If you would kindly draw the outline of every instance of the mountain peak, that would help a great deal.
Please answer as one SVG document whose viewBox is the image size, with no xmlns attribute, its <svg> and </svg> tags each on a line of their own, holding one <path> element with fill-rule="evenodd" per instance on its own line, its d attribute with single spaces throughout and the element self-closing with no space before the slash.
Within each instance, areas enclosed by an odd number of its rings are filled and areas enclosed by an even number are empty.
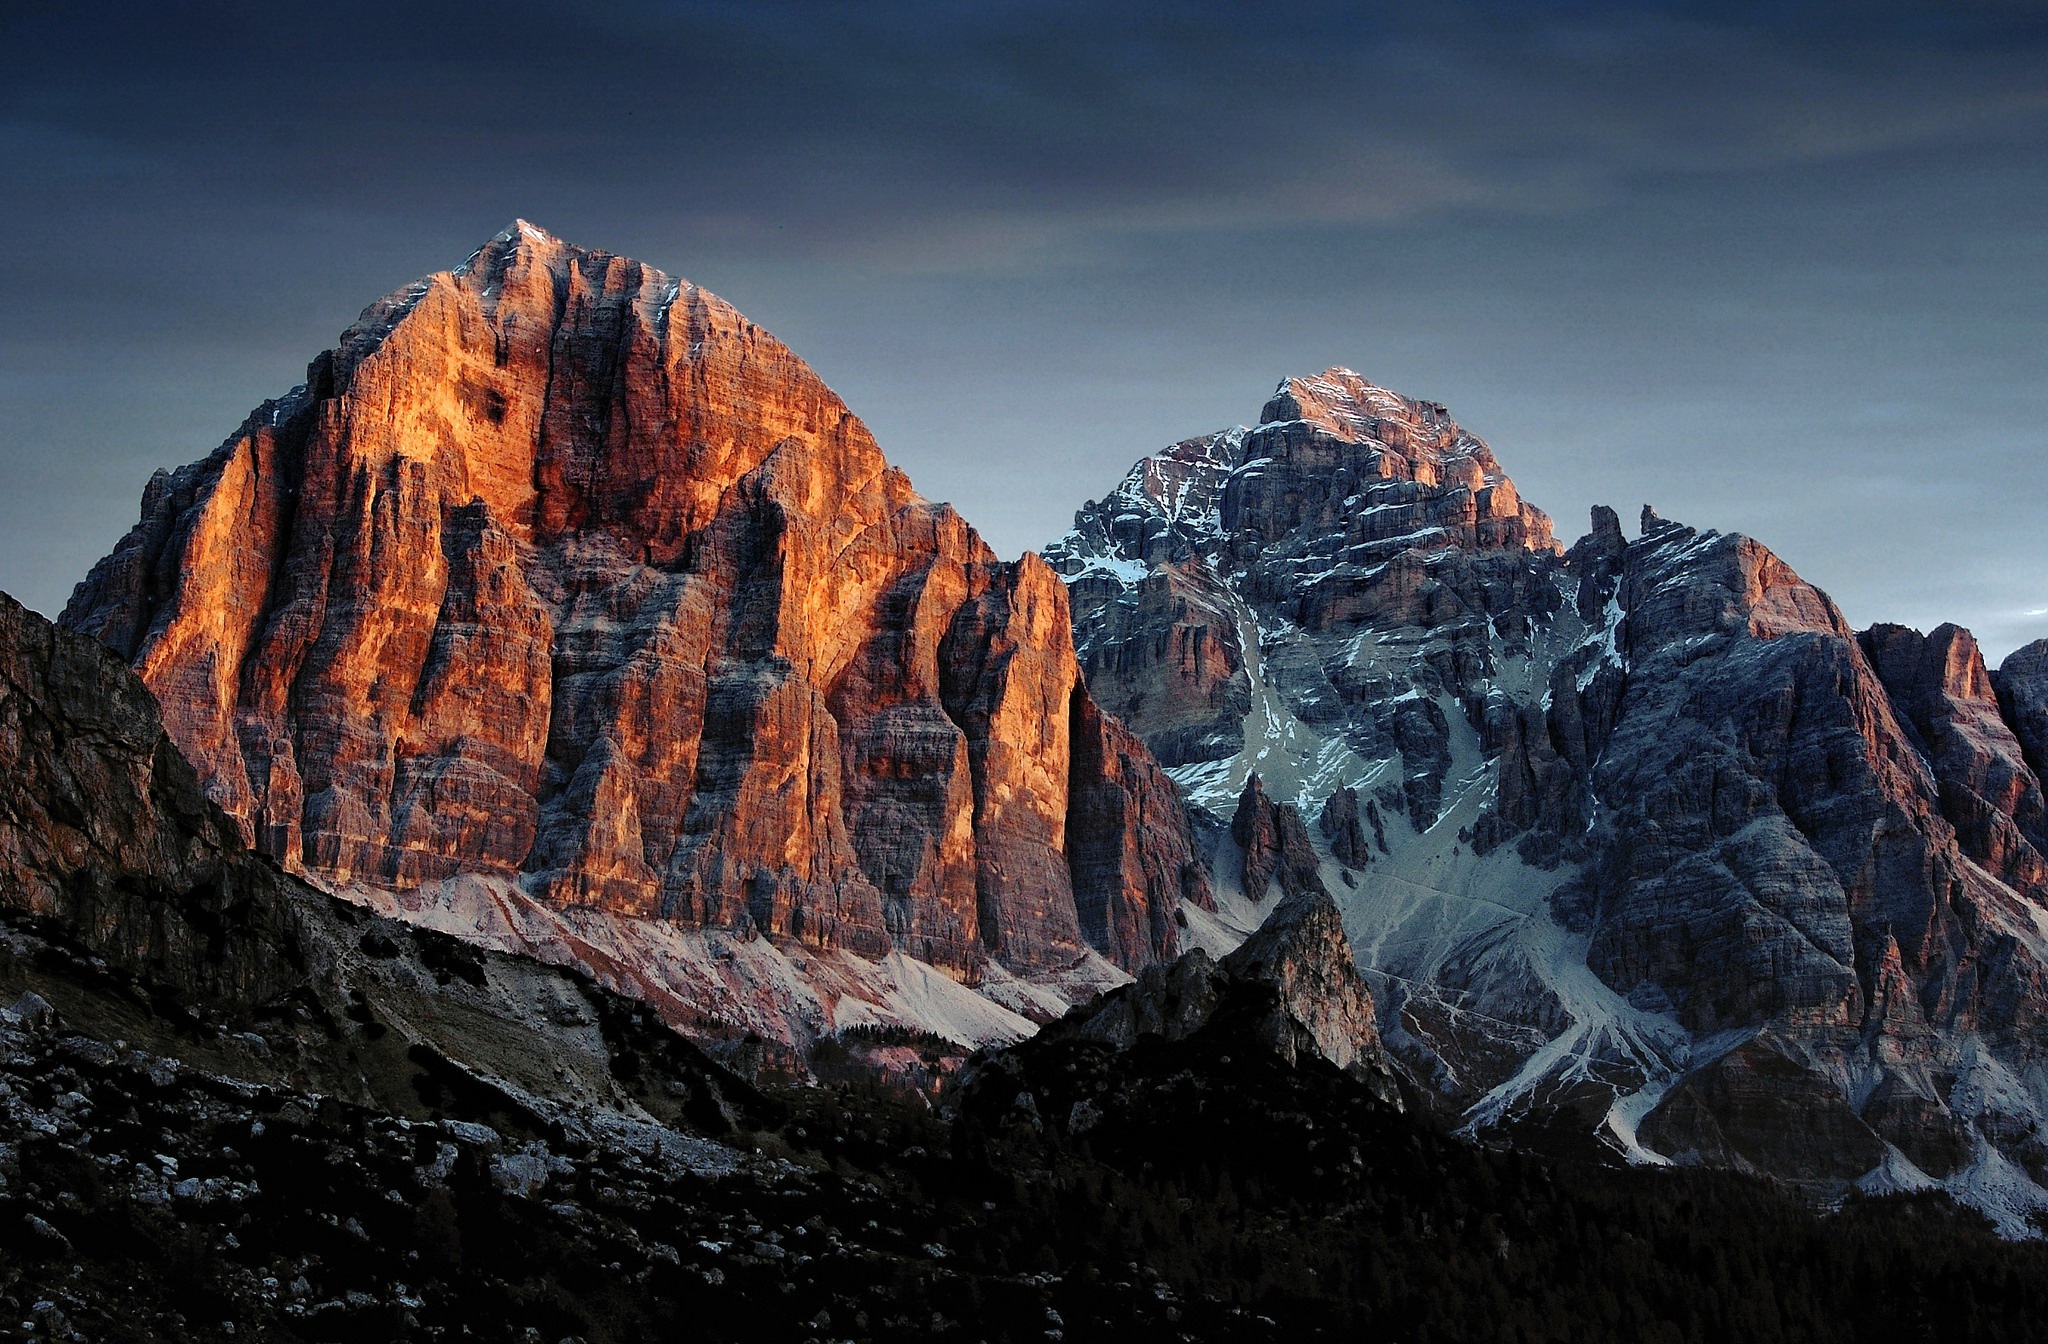
<svg viewBox="0 0 2048 1344">
<path fill-rule="evenodd" d="M 577 247 L 523 218 L 517 218 L 478 247 L 463 266 L 456 269 L 458 274 L 465 273 L 480 258 L 488 253 L 524 250 L 557 251 L 569 251 L 589 254 L 592 250 Z"/>
<path fill-rule="evenodd" d="M 1198 555 L 1220 573 L 1248 563 L 1292 568 L 1291 581 L 1302 591 L 1348 566 L 1371 566 L 1404 551 L 1521 549 L 1558 552 L 1549 517 L 1523 500 L 1484 441 L 1460 428 L 1442 404 L 1405 397 L 1339 365 L 1316 375 L 1284 378 L 1263 408 L 1258 423 L 1182 442 L 1138 461 L 1112 495 L 1077 512 L 1074 530 L 1046 547 L 1046 557 L 1071 580 L 1087 574 L 1107 575 L 1127 587 L 1159 564 Z"/>
<path fill-rule="evenodd" d="M 1439 404 L 1414 400 L 1376 384 L 1345 367 L 1334 366 L 1317 375 L 1285 377 L 1262 409 L 1260 425 L 1302 420 L 1353 442 L 1379 437 L 1375 430 L 1389 421 L 1415 427 L 1435 421 L 1448 422 L 1448 410 Z"/>
<path fill-rule="evenodd" d="M 570 245 L 521 219 L 457 269 L 429 276 L 372 307 L 294 396 L 146 499 L 140 524 L 80 587 L 64 619 L 128 656 L 163 704 L 168 730 L 250 841 L 289 867 L 416 914 L 487 908 L 584 912 L 629 950 L 642 924 L 767 933 L 771 942 L 879 962 L 898 952 L 971 981 L 992 960 L 1020 972 L 1108 957 L 1137 966 L 1174 951 L 1171 907 L 1201 883 L 1169 784 L 1079 690 L 1065 590 L 1039 562 L 1002 563 L 957 513 L 919 497 L 844 404 L 791 350 L 716 297 L 625 257 Z M 717 1019 L 799 1047 L 834 1023 L 822 1001 L 786 1020 L 764 999 L 734 1010 L 668 952 L 640 979 Z M 1023 1031 L 1023 1020 L 954 985 L 975 1011 L 953 1021 L 961 1039 Z"/>
<path fill-rule="evenodd" d="M 1371 451 L 1376 462 L 1385 455 L 1399 460 L 1392 474 L 1413 476 L 1427 483 L 1463 483 L 1475 490 L 1507 480 L 1487 444 L 1459 427 L 1444 404 L 1411 398 L 1375 383 L 1340 365 L 1313 376 L 1284 378 L 1262 409 L 1259 429 L 1299 424 L 1344 443 L 1361 445 Z"/>
<path fill-rule="evenodd" d="M 521 217 L 497 232 L 449 274 L 458 282 L 496 290 L 510 273 L 524 273 L 564 280 L 573 269 L 601 277 L 614 270 L 646 278 L 655 289 L 676 287 L 669 276 L 655 268 L 604 249 L 587 247 L 570 242 Z M 433 276 L 414 285 L 414 289 L 433 283 Z"/>
</svg>

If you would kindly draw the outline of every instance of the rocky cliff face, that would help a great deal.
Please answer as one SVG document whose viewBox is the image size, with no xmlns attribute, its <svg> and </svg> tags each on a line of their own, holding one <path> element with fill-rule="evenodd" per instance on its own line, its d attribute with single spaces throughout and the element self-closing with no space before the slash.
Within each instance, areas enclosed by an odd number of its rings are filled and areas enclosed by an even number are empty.
<svg viewBox="0 0 2048 1344">
<path fill-rule="evenodd" d="M 1046 1040 L 1095 1040 L 1126 1051 L 1147 1035 L 1178 1042 L 1222 1022 L 1242 1044 L 1270 1051 L 1291 1064 L 1317 1057 L 1367 1083 L 1382 1100 L 1399 1107 L 1397 1088 L 1379 1035 L 1372 996 L 1358 972 L 1335 904 L 1318 891 L 1286 897 L 1244 943 L 1218 962 L 1198 947 L 1170 964 L 1149 967 L 1133 984 L 1111 991 L 1040 1033 Z"/>
<path fill-rule="evenodd" d="M 2048 774 L 2048 638 L 2018 649 L 2005 659 L 1994 678 L 2002 712 L 2022 747 L 2026 760 L 2038 777 Z"/>
<path fill-rule="evenodd" d="M 150 692 L 112 653 L 0 598 L 0 1220 L 0 1301 L 24 1338 L 69 1340 L 571 1338 L 812 1339 L 825 1320 L 912 1322 L 911 1338 L 952 1338 L 962 1320 L 1049 1319 L 1056 1309 L 1140 1339 L 1162 1310 L 1150 1284 L 1059 1296 L 957 1240 L 965 1215 L 1014 1229 L 1021 1205 L 990 1216 L 979 1194 L 1009 1200 L 1015 1173 L 948 1162 L 945 1131 L 915 1099 L 892 1093 L 761 1093 L 713 1064 L 642 1005 L 606 992 L 586 975 L 475 947 L 328 896 L 248 851 L 165 734 Z M 1023 1245 L 1085 1262 L 1046 1222 Z M 1229 1299 L 1188 1286 L 1190 1315 L 1223 1316 Z"/>
<path fill-rule="evenodd" d="M 950 508 L 920 499 L 846 407 L 794 354 L 716 297 L 629 259 L 570 246 L 520 222 L 469 260 L 376 303 L 292 392 L 265 406 L 208 459 L 151 481 L 137 526 L 79 588 L 63 619 L 128 657 L 163 705 L 170 734 L 246 837 L 291 870 L 506 944 L 554 943 L 633 989 L 669 993 L 681 1010 L 792 1040 L 834 1024 L 834 990 L 800 1023 L 766 1001 L 720 1006 L 634 962 L 642 925 L 761 934 L 854 974 L 900 955 L 959 979 L 1056 976 L 1108 959 L 1129 970 L 1175 953 L 1174 906 L 1207 897 L 1171 787 L 1142 746 L 1099 712 L 1079 681 L 1065 589 L 1038 559 L 1003 564 Z M 800 951 L 788 968 L 801 987 L 817 981 Z M 541 928 L 566 911 L 575 930 Z"/>
<path fill-rule="evenodd" d="M 1152 741 L 1210 826 L 1218 884 L 1214 913 L 1187 912 L 1193 941 L 1220 950 L 1259 921 L 1275 850 L 1267 795 L 1319 820 L 1309 842 L 1376 995 L 1389 1049 L 1477 1128 L 1560 1111 L 1579 1115 L 1639 1162 L 1702 1161 L 1753 1168 L 1830 1189 L 1945 1184 L 2013 1227 L 2048 1200 L 2048 1091 L 2039 1086 L 2048 977 L 2041 793 L 2042 645 L 1989 674 L 1966 631 L 1850 630 L 1833 604 L 1758 543 L 1645 516 L 1632 542 L 1611 510 L 1595 509 L 1591 534 L 1563 553 L 1484 447 L 1434 405 L 1409 401 L 1336 370 L 1283 384 L 1257 425 L 1179 444 L 1144 462 L 1045 553 L 1070 584 L 1082 663 L 1101 701 Z"/>
<path fill-rule="evenodd" d="M 302 1089 L 398 1115 L 426 1113 L 430 1096 L 466 1089 L 469 1105 L 531 1112 L 585 1107 L 588 1125 L 644 1125 L 682 1120 L 721 1131 L 750 1092 L 635 1004 L 611 998 L 582 975 L 464 946 L 453 938 L 377 918 L 312 888 L 242 847 L 233 821 L 211 802 L 165 732 L 149 690 L 103 646 L 60 630 L 0 594 L 0 969 L 0 987 L 42 999 L 46 1016 L 89 1035 L 124 1040 L 270 1087 Z"/>
</svg>

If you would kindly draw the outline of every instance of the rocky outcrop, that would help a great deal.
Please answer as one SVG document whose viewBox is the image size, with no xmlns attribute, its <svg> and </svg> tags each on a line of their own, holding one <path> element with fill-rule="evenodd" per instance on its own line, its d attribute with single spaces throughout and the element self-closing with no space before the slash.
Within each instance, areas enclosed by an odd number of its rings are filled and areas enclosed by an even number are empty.
<svg viewBox="0 0 2048 1344">
<path fill-rule="evenodd" d="M 95 956 L 187 987 L 197 997 L 247 1005 L 276 998 L 305 976 L 308 956 L 286 878 L 243 851 L 232 823 L 206 800 L 190 768 L 164 734 L 151 695 L 118 660 L 90 641 L 66 634 L 0 593 L 0 878 L 0 908 L 55 922 L 88 942 Z"/>
<path fill-rule="evenodd" d="M 1274 1052 L 1291 1065 L 1312 1056 L 1367 1082 L 1382 1100 L 1399 1106 L 1398 1090 L 1380 1040 L 1371 993 L 1356 968 L 1338 910 L 1328 896 L 1319 890 L 1285 897 L 1255 933 L 1219 963 L 1197 948 L 1170 964 L 1150 967 L 1134 982 L 1078 1009 L 1040 1034 L 1045 1041 L 1072 1039 L 1099 1041 L 1127 1051 L 1148 1035 L 1175 1042 L 1226 1022 L 1231 1038 Z"/>
<path fill-rule="evenodd" d="M 1191 558 L 1159 565 L 1129 590 L 1110 573 L 1085 573 L 1071 580 L 1079 642 L 1089 652 L 1084 667 L 1090 693 L 1110 712 L 1144 736 L 1164 765 L 1180 765 L 1237 750 L 1244 745 L 1242 718 L 1250 707 L 1250 683 L 1244 672 L 1243 634 L 1233 616 L 1229 594 L 1205 562 Z"/>
<path fill-rule="evenodd" d="M 1833 604 L 1757 541 L 1689 528 L 1643 508 L 1639 538 L 1627 538 L 1613 509 L 1595 508 L 1590 533 L 1562 554 L 1486 449 L 1441 411 L 1335 372 L 1284 383 L 1258 425 L 1183 443 L 1142 464 L 1046 553 L 1071 584 L 1082 664 L 1128 701 L 1143 681 L 1151 714 L 1195 809 L 1244 819 L 1216 854 L 1220 892 L 1256 898 L 1273 871 L 1267 793 L 1319 818 L 1312 857 L 1341 907 L 1392 1053 L 1478 1129 L 1534 1113 L 1577 1112 L 1632 1159 L 1744 1166 L 1830 1190 L 1945 1184 L 2019 1231 L 2025 1208 L 2048 1206 L 2041 1156 L 2048 1095 L 2037 1083 L 2048 1042 L 2048 873 L 2043 867 L 2040 743 L 2046 645 L 2019 652 L 1993 676 L 1965 631 L 1851 630 Z M 1161 593 L 1199 573 L 1213 629 L 1238 632 L 1232 697 L 1193 697 L 1163 641 Z M 1203 733 L 1179 726 L 1214 705 Z"/>
<path fill-rule="evenodd" d="M 1334 790 L 1324 802 L 1317 824 L 1328 845 L 1332 856 L 1340 863 L 1354 870 L 1362 869 L 1371 861 L 1372 849 L 1365 832 L 1356 791 L 1346 785 Z M 1382 851 L 1385 847 L 1383 826 L 1375 809 L 1369 803 L 1364 818 L 1370 820 Z"/>
<path fill-rule="evenodd" d="M 337 888 L 403 894 L 486 877 L 545 907 L 696 928 L 756 930 L 791 944 L 879 959 L 898 951 L 972 981 L 991 957 L 1026 975 L 1067 968 L 1097 949 L 1130 969 L 1175 953 L 1174 905 L 1204 892 L 1171 791 L 1140 745 L 1104 720 L 1079 682 L 1066 589 L 1036 557 L 1003 563 L 950 508 L 920 499 L 842 402 L 789 350 L 713 295 L 623 257 L 573 247 L 520 222 L 468 260 L 375 304 L 293 391 L 259 411 L 209 459 L 151 481 L 138 525 L 78 589 L 63 619 L 132 660 L 210 793 L 261 852 Z"/>
<path fill-rule="evenodd" d="M 2030 644 L 2009 654 L 1993 678 L 2002 710 L 2023 750 L 2027 761 L 2038 777 L 2048 775 L 2048 638 Z"/>
<path fill-rule="evenodd" d="M 1213 909 L 1205 865 L 1190 835 L 1178 791 L 1132 731 L 1102 712 L 1078 686 L 1070 713 L 1076 783 L 1069 797 L 1068 844 L 1081 930 L 1087 941 L 1121 966 L 1143 966 L 1177 942 L 1174 918 L 1184 904 Z"/>
<path fill-rule="evenodd" d="M 1238 979 L 1271 985 L 1277 994 L 1277 1008 L 1269 1017 L 1269 1036 L 1283 1055 L 1291 1059 L 1310 1052 L 1357 1076 L 1379 1079 L 1386 1100 L 1395 1100 L 1392 1077 L 1380 1042 L 1372 997 L 1356 968 L 1337 907 L 1322 892 L 1305 892 L 1285 899 L 1249 939 L 1220 963 L 1226 973 Z"/>
<path fill-rule="evenodd" d="M 1851 1183 L 1884 1162 L 1886 1145 L 1836 1088 L 1785 1053 L 1755 1041 L 1691 1073 L 1663 1100 L 1641 1130 L 1641 1140 L 1679 1159 L 1818 1182 Z"/>
<path fill-rule="evenodd" d="M 1963 853 L 2018 891 L 2048 891 L 2048 800 L 2012 726 L 2005 721 L 1988 671 L 1969 631 L 1942 624 L 1927 635 L 1894 625 L 1878 625 L 1858 635 L 1859 643 L 1889 695 L 1901 727 L 1935 775 L 1942 814 L 1954 827 Z"/>
<path fill-rule="evenodd" d="M 1291 804 L 1275 804 L 1266 794 L 1256 773 L 1247 778 L 1231 823 L 1230 834 L 1243 853 L 1239 873 L 1241 891 L 1253 901 L 1263 900 L 1275 882 L 1287 897 L 1312 892 L 1328 896 L 1320 878 L 1320 861 L 1298 810 Z"/>
</svg>

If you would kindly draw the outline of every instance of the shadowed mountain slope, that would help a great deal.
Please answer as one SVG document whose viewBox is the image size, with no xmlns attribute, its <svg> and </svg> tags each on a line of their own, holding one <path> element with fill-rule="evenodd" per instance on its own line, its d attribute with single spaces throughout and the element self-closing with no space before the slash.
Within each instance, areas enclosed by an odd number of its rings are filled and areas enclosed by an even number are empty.
<svg viewBox="0 0 2048 1344">
<path fill-rule="evenodd" d="M 2048 1201 L 2048 1092 L 2040 1082 L 2048 1038 L 2048 890 L 2037 738 L 2044 692 L 2037 651 L 2022 650 L 1994 680 L 1965 631 L 1850 630 L 1832 603 L 1754 540 L 1681 527 L 1645 509 L 1640 538 L 1628 541 L 1611 509 L 1595 509 L 1592 533 L 1564 552 L 1485 447 L 1444 412 L 1334 370 L 1283 383 L 1256 425 L 1181 443 L 1145 460 L 1045 553 L 1070 583 L 1080 655 L 1094 695 L 1150 741 L 1207 822 L 1218 881 L 1216 913 L 1185 911 L 1196 942 L 1221 952 L 1258 922 L 1274 881 L 1293 891 L 1311 876 L 1337 897 L 1393 1054 L 1476 1128 L 1565 1111 L 1639 1162 L 1702 1162 L 1768 1172 L 1826 1191 L 1944 1185 L 2017 1230 Z"/>
</svg>

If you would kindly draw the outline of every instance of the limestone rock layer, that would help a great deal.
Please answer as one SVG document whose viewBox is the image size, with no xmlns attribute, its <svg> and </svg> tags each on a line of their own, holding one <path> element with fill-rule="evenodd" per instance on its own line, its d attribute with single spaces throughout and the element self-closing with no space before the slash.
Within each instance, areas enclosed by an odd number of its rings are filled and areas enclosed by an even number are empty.
<svg viewBox="0 0 2048 1344">
<path fill-rule="evenodd" d="M 79 587 L 62 620 L 127 656 L 162 703 L 169 733 L 258 849 L 324 881 L 400 891 L 468 873 L 511 879 L 546 904 L 714 927 L 741 926 L 874 957 L 896 950 L 968 975 L 990 954 L 1027 971 L 1073 962 L 1093 943 L 1130 968 L 1175 952 L 1174 904 L 1206 893 L 1171 786 L 1140 745 L 1100 716 L 1079 681 L 1064 585 L 1035 557 L 1002 563 L 951 508 L 921 499 L 836 395 L 792 352 L 715 296 L 624 257 L 572 247 L 521 221 L 452 272 L 433 275 L 372 306 L 287 397 L 264 405 L 211 457 L 150 482 L 137 526 Z"/>
</svg>

